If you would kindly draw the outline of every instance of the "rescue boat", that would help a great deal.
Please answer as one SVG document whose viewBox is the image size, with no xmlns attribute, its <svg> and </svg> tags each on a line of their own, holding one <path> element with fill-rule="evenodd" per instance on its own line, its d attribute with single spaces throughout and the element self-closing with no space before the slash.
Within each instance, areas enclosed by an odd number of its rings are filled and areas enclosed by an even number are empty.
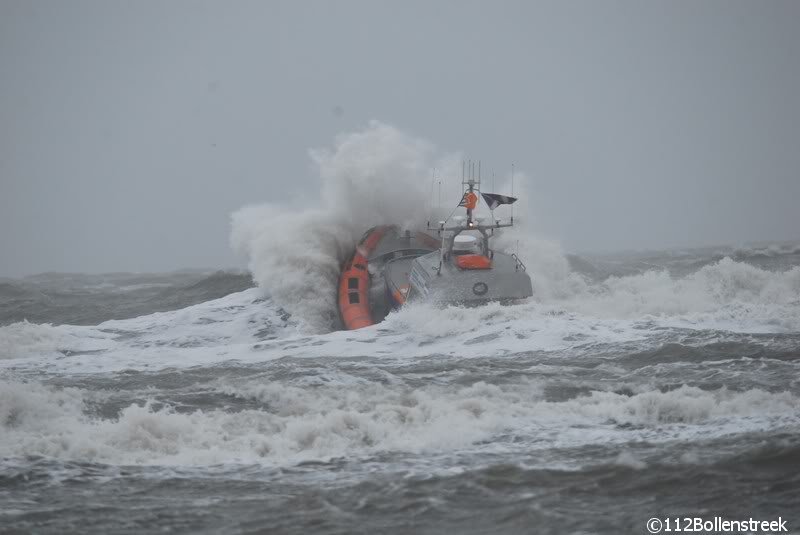
<svg viewBox="0 0 800 535">
<path fill-rule="evenodd" d="M 512 204 L 517 198 L 490 193 L 480 193 L 480 178 L 472 176 L 468 179 L 462 177 L 463 195 L 458 206 L 466 209 L 466 216 L 456 216 L 440 222 L 434 227 L 428 224 L 425 232 L 404 230 L 395 225 L 376 226 L 367 230 L 344 265 L 339 279 L 338 300 L 342 323 L 346 329 L 359 329 L 382 321 L 389 312 L 412 300 L 423 300 L 446 304 L 478 305 L 490 301 L 510 302 L 532 296 L 532 283 L 525 267 L 517 255 L 493 250 L 489 245 L 496 229 L 513 226 L 513 217 L 507 222 L 494 218 L 494 209 L 503 204 Z M 479 192 L 492 214 L 492 220 L 486 224 L 485 218 L 474 217 L 473 213 L 480 199 Z"/>
</svg>

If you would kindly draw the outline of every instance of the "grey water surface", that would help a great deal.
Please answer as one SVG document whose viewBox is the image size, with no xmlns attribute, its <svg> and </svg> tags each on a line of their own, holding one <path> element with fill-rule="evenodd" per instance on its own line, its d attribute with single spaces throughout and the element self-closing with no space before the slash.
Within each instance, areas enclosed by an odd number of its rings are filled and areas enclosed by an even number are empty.
<svg viewBox="0 0 800 535">
<path fill-rule="evenodd" d="M 659 316 L 640 318 L 634 325 L 643 335 L 625 340 L 596 340 L 590 327 L 551 347 L 524 345 L 542 327 L 534 317 L 493 320 L 497 329 L 462 346 L 453 334 L 453 352 L 442 351 L 442 337 L 406 339 L 392 321 L 366 334 L 335 333 L 298 336 L 291 317 L 252 287 L 247 274 L 183 272 L 166 275 L 51 275 L 0 281 L 0 313 L 6 353 L 0 373 L 0 533 L 645 533 L 648 518 L 679 517 L 785 519 L 791 533 L 800 530 L 800 332 L 786 328 L 729 329 L 664 323 Z M 752 251 L 699 250 L 571 257 L 572 267 L 594 283 L 664 269 L 678 281 L 726 257 L 760 270 L 762 278 L 799 269 L 800 252 L 790 247 Z M 496 343 L 516 341 L 515 349 L 498 351 Z M 553 322 L 570 317 L 553 309 Z"/>
</svg>

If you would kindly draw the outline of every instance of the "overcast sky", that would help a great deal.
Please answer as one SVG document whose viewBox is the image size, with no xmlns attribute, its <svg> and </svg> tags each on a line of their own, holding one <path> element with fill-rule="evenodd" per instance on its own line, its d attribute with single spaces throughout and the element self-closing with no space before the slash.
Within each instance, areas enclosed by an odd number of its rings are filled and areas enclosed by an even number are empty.
<svg viewBox="0 0 800 535">
<path fill-rule="evenodd" d="M 147 271 L 241 265 L 228 246 L 229 214 L 245 204 L 319 192 L 308 148 L 329 146 L 338 132 L 361 128 L 374 118 L 434 142 L 443 152 L 460 151 L 501 168 L 513 161 L 531 177 L 537 230 L 573 250 L 652 248 L 800 238 L 800 2 L 676 1 L 499 2 L 437 1 L 152 1 L 0 0 L 0 276 L 50 271 Z"/>
</svg>

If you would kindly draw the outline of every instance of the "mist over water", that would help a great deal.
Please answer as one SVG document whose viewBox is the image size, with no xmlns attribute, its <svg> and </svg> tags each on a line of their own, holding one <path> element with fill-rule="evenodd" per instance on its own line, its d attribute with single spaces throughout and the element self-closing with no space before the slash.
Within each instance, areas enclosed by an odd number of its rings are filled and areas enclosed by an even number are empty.
<svg viewBox="0 0 800 535">
<path fill-rule="evenodd" d="M 515 175 L 515 229 L 499 234 L 495 246 L 518 251 L 533 279 L 534 297 L 512 306 L 438 307 L 418 302 L 390 314 L 384 322 L 358 331 L 336 331 L 335 286 L 341 264 L 365 229 L 385 222 L 418 229 L 447 215 L 459 200 L 462 154 L 449 153 L 386 124 L 374 122 L 360 130 L 340 135 L 331 148 L 310 152 L 320 176 L 320 198 L 246 206 L 232 215 L 231 244 L 248 258 L 251 274 L 188 272 L 159 275 L 57 275 L 0 282 L 0 532 L 137 532 L 430 533 L 640 533 L 649 517 L 686 516 L 773 519 L 782 516 L 794 531 L 800 526 L 800 243 L 781 242 L 736 247 L 602 254 L 566 254 L 557 243 L 539 236 L 529 203 L 536 193 L 522 171 Z M 442 207 L 430 175 L 433 167 L 444 180 Z M 510 176 L 497 179 L 499 193 L 510 193 Z"/>
</svg>

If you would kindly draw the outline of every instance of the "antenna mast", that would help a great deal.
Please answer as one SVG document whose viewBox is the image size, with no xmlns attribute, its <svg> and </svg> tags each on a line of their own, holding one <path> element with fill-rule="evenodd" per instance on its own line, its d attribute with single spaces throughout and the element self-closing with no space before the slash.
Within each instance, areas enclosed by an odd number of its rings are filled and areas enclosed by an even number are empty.
<svg viewBox="0 0 800 535">
<path fill-rule="evenodd" d="M 433 190 L 435 182 L 435 168 L 432 168 L 432 172 L 430 192 L 429 199 L 429 207 L 428 226 L 430 226 L 430 220 L 433 213 Z"/>
<path fill-rule="evenodd" d="M 512 162 L 511 171 L 511 195 L 513 198 L 514 192 L 514 165 Z M 514 207 L 512 203 L 511 208 L 511 222 L 513 225 L 514 218 L 513 213 Z"/>
</svg>

